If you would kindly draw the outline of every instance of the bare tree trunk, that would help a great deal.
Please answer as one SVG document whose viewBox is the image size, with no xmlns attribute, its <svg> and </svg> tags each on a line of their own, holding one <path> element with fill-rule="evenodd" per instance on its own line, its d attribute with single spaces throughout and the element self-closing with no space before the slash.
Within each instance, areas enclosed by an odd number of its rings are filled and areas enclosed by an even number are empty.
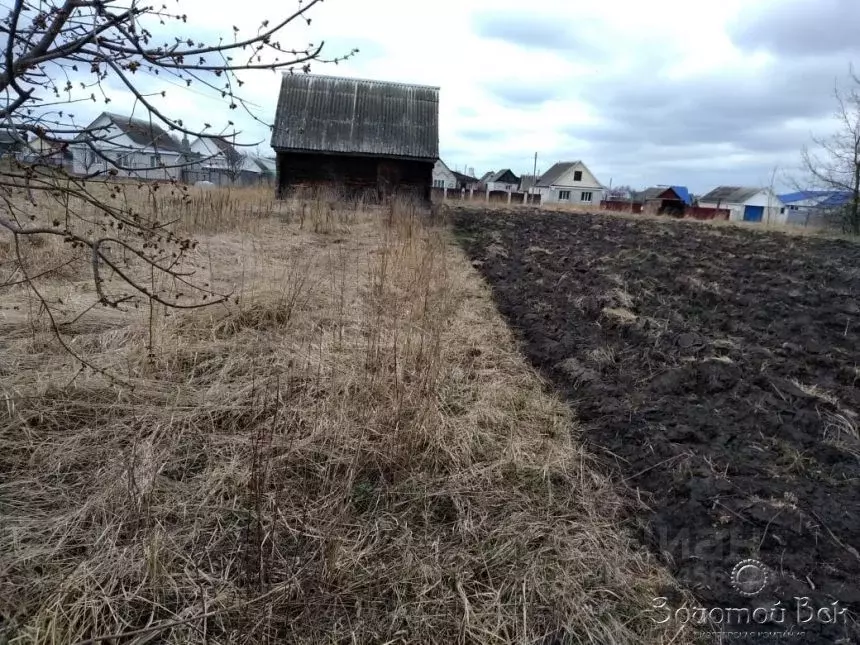
<svg viewBox="0 0 860 645">
<path fill-rule="evenodd" d="M 849 222 L 850 232 L 854 235 L 860 235 L 860 162 L 855 161 L 853 180 L 853 189 L 851 197 Z"/>
</svg>

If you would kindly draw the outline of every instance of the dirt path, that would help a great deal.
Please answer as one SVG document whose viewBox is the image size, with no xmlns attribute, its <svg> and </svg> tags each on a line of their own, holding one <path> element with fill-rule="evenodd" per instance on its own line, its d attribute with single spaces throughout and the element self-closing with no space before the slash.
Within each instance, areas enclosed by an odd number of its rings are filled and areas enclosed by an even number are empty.
<svg viewBox="0 0 860 645">
<path fill-rule="evenodd" d="M 643 542 L 660 555 L 681 582 L 693 591 L 704 607 L 768 607 L 777 600 L 789 609 L 783 627 L 797 617 L 794 597 L 809 597 L 809 606 L 847 608 L 854 616 L 838 616 L 838 625 L 806 622 L 804 643 L 860 642 L 857 614 L 860 610 L 860 457 L 857 413 L 860 409 L 860 245 L 679 222 L 659 223 L 604 216 L 459 210 L 455 217 L 456 229 L 468 253 L 493 288 L 498 307 L 516 329 L 532 362 L 570 399 L 594 446 L 647 507 L 637 519 Z M 745 599 L 731 587 L 730 573 L 735 563 L 754 557 L 771 568 L 771 581 L 755 598 Z"/>
</svg>

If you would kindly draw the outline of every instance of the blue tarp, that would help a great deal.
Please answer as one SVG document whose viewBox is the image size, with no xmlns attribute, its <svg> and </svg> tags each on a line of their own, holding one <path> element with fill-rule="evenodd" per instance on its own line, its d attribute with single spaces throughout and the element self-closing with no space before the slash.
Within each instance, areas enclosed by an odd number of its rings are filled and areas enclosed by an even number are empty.
<svg viewBox="0 0 860 645">
<path fill-rule="evenodd" d="M 686 205 L 692 205 L 692 199 L 687 187 L 683 186 L 671 186 L 672 190 L 683 200 Z"/>
</svg>

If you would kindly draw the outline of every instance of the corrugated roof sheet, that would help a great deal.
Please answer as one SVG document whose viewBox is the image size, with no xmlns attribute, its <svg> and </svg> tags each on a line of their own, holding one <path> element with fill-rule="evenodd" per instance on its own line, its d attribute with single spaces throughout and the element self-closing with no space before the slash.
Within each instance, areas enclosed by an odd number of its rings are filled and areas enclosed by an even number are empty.
<svg viewBox="0 0 860 645">
<path fill-rule="evenodd" d="M 679 199 L 689 206 L 692 202 L 691 197 L 687 188 L 682 186 L 675 186 L 663 185 L 659 186 L 651 187 L 637 194 L 641 200 L 654 199 L 671 189 Z"/>
<path fill-rule="evenodd" d="M 512 170 L 506 168 L 496 172 L 490 177 L 485 181 L 490 182 L 500 182 L 505 175 L 509 173 L 513 176 L 513 181 L 519 181 L 519 179 Z"/>
<path fill-rule="evenodd" d="M 524 175 L 521 177 L 520 188 L 523 191 L 527 190 L 535 186 L 537 178 L 532 175 Z"/>
<path fill-rule="evenodd" d="M 473 177 L 469 175 L 455 171 L 452 171 L 457 180 L 462 182 L 469 183 L 478 183 L 478 178 Z"/>
<path fill-rule="evenodd" d="M 667 186 L 657 186 L 655 187 L 650 187 L 641 192 L 638 196 L 643 200 L 648 200 L 655 199 L 664 193 L 671 189 Z"/>
<path fill-rule="evenodd" d="M 275 159 L 265 157 L 253 156 L 252 161 L 265 173 L 269 173 L 274 174 L 277 170 L 277 164 Z"/>
<path fill-rule="evenodd" d="M 236 150 L 236 148 L 224 138 L 212 136 L 214 137 L 204 137 L 208 140 L 221 152 L 230 163 L 236 163 L 241 159 L 242 154 Z"/>
<path fill-rule="evenodd" d="M 303 74 L 284 73 L 271 143 L 275 150 L 286 150 L 376 155 L 434 160 L 439 157 L 439 88 L 381 81 Z"/>
<path fill-rule="evenodd" d="M 538 187 L 549 187 L 565 173 L 573 167 L 580 163 L 578 160 L 574 162 L 560 162 L 555 164 L 547 171 L 541 175 L 536 185 Z"/>
<path fill-rule="evenodd" d="M 809 201 L 816 202 L 817 206 L 831 207 L 843 205 L 851 200 L 851 191 L 829 190 L 806 190 L 788 194 L 779 195 L 780 200 L 786 204 L 792 204 L 802 201 Z"/>
<path fill-rule="evenodd" d="M 853 202 L 853 193 L 850 191 L 833 191 L 818 204 L 819 207 L 827 208 L 840 207 Z"/>
<path fill-rule="evenodd" d="M 180 144 L 156 121 L 156 117 L 152 116 L 152 121 L 111 113 L 105 113 L 118 128 L 135 143 L 143 147 L 151 147 L 173 152 L 181 152 Z"/>
<path fill-rule="evenodd" d="M 720 186 L 702 197 L 699 201 L 706 203 L 741 204 L 760 192 L 765 189 L 756 187 Z"/>
</svg>

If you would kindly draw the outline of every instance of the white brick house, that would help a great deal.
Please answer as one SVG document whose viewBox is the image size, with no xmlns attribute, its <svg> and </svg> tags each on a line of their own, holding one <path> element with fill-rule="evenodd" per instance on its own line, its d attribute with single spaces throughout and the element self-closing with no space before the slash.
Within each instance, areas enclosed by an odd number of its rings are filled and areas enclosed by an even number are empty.
<svg viewBox="0 0 860 645">
<path fill-rule="evenodd" d="M 598 206 L 603 199 L 605 192 L 605 188 L 590 171 L 582 161 L 573 162 L 559 162 L 553 165 L 547 172 L 543 173 L 534 186 L 528 190 L 532 194 L 541 194 L 541 204 L 573 204 Z"/>
<path fill-rule="evenodd" d="M 451 190 L 456 189 L 458 184 L 456 176 L 441 159 L 438 159 L 435 164 L 432 173 L 432 182 L 433 188 L 443 188 Z"/>
<path fill-rule="evenodd" d="M 183 154 L 181 143 L 169 135 L 165 129 L 155 120 L 136 118 L 104 112 L 86 128 L 96 132 L 80 134 L 69 147 L 74 156 L 73 172 L 77 174 L 89 174 L 114 170 L 118 176 L 135 177 L 147 179 L 180 179 Z"/>
</svg>

